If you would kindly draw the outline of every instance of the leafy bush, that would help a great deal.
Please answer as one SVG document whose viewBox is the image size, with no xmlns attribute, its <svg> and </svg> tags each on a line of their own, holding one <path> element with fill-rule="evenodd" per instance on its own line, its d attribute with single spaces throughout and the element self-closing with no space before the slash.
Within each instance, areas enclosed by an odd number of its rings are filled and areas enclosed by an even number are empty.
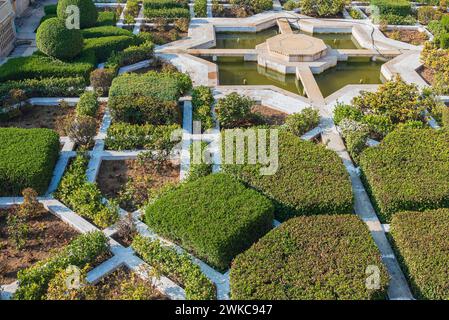
<svg viewBox="0 0 449 320">
<path fill-rule="evenodd" d="M 150 96 L 140 96 L 133 98 L 121 96 L 114 99 L 114 104 L 110 108 L 113 120 L 119 122 L 127 122 L 133 124 L 141 124 L 164 125 L 179 123 L 181 118 L 180 110 L 176 102 L 172 101 L 160 101 Z"/>
<path fill-rule="evenodd" d="M 189 9 L 183 8 L 165 8 L 157 9 L 149 8 L 145 8 L 144 10 L 144 14 L 145 18 L 150 19 L 154 19 L 162 17 L 163 18 L 169 19 L 190 18 L 190 14 Z"/>
<path fill-rule="evenodd" d="M 154 98 L 163 101 L 177 101 L 181 95 L 191 89 L 191 81 L 187 74 L 176 72 L 159 72 L 151 71 L 144 74 L 125 73 L 114 79 L 109 94 L 109 106 L 112 110 L 116 108 L 118 97 L 126 97 L 145 96 Z"/>
<path fill-rule="evenodd" d="M 422 24 L 426 25 L 430 23 L 431 21 L 435 20 L 439 20 L 441 17 L 441 13 L 439 10 L 435 9 L 431 6 L 421 6 L 423 7 L 419 7 L 417 13 L 418 21 Z"/>
<path fill-rule="evenodd" d="M 348 12 L 352 19 L 363 19 L 363 17 L 362 13 L 358 10 L 355 10 L 357 9 L 351 7 Z"/>
<path fill-rule="evenodd" d="M 205 158 L 204 154 L 209 151 L 207 150 L 208 146 L 208 143 L 204 141 L 198 142 L 198 141 L 192 143 L 189 150 L 190 154 L 190 164 L 188 176 L 186 181 L 193 181 L 211 174 L 213 168 L 212 164 L 208 163 Z M 195 155 L 194 152 L 199 152 L 196 148 L 195 143 L 200 143 L 199 149 L 201 153 Z M 211 155 L 209 152 L 207 155 L 209 160 Z"/>
<path fill-rule="evenodd" d="M 161 196 L 146 208 L 145 221 L 153 230 L 161 235 L 180 243 L 187 249 L 193 251 L 195 255 L 205 260 L 213 266 L 221 270 L 225 270 L 235 255 L 245 250 L 255 241 L 271 229 L 273 217 L 273 207 L 270 201 L 255 191 L 247 188 L 242 184 L 227 175 L 221 174 L 214 174 L 183 184 L 176 189 Z"/>
<path fill-rule="evenodd" d="M 439 41 L 440 39 L 440 48 L 445 49 L 449 49 L 449 33 L 446 33 L 441 35 Z"/>
<path fill-rule="evenodd" d="M 243 119 L 248 117 L 251 112 L 251 108 L 254 104 L 253 100 L 246 96 L 239 95 L 238 93 L 232 93 L 223 98 L 218 100 L 215 110 L 219 122 L 222 128 L 232 128 Z"/>
<path fill-rule="evenodd" d="M 91 116 L 83 115 L 77 115 L 73 120 L 68 123 L 66 130 L 68 137 L 77 145 L 83 149 L 88 149 L 93 146 L 94 142 L 94 138 L 97 130 L 97 126 L 96 119 Z"/>
<path fill-rule="evenodd" d="M 96 24 L 98 17 L 98 13 L 95 5 L 92 0 L 59 0 L 57 7 L 57 14 L 59 19 L 65 20 L 68 16 L 66 10 L 68 6 L 77 6 L 79 9 L 80 22 L 80 26 L 82 29 L 92 27 Z"/>
<path fill-rule="evenodd" d="M 85 79 L 81 77 L 65 77 L 63 78 L 55 78 L 33 79 L 28 79 L 17 81 L 7 81 L 3 83 L 0 83 L 0 101 L 6 96 L 8 95 L 11 90 L 18 89 L 23 90 L 27 97 L 71 97 L 78 96 L 84 92 L 86 85 Z"/>
<path fill-rule="evenodd" d="M 442 207 L 449 207 L 449 153 L 449 133 L 445 131 L 437 131 L 430 129 L 402 129 L 391 132 L 377 148 L 369 148 L 364 151 L 360 159 L 360 164 L 363 174 L 362 176 L 379 215 L 382 221 L 389 221 L 394 213 L 404 210 L 414 210 L 419 211 Z"/>
<path fill-rule="evenodd" d="M 37 30 L 36 39 L 36 44 L 39 50 L 49 56 L 52 57 L 63 60 L 70 60 L 79 55 L 83 47 L 83 38 L 81 32 L 76 29 L 66 29 L 65 22 L 57 18 L 52 18 L 43 22 Z"/>
<path fill-rule="evenodd" d="M 96 26 L 115 26 L 117 22 L 117 17 L 115 12 L 111 11 L 105 11 L 101 12 L 98 12 L 98 17 L 97 21 Z"/>
<path fill-rule="evenodd" d="M 90 83 L 94 90 L 107 94 L 114 78 L 115 74 L 114 70 L 107 68 L 103 68 L 105 69 L 96 69 L 90 73 Z"/>
<path fill-rule="evenodd" d="M 238 17 L 243 17 L 251 15 L 260 13 L 264 11 L 271 10 L 273 9 L 273 2 L 269 0 L 231 0 L 230 2 L 232 5 L 231 10 L 235 10 L 243 12 L 243 15 L 239 14 L 233 14 Z"/>
<path fill-rule="evenodd" d="M 449 32 L 449 16 L 447 15 L 443 15 L 440 21 L 441 25 L 445 30 Z"/>
<path fill-rule="evenodd" d="M 442 300 L 449 300 L 449 279 L 448 275 L 449 265 L 449 256 L 446 251 L 449 246 L 447 234 L 447 230 L 449 230 L 449 209 L 439 209 L 423 212 L 401 212 L 394 215 L 391 222 L 391 234 L 397 256 L 404 272 L 410 283 L 414 296 L 419 299 Z"/>
<path fill-rule="evenodd" d="M 234 259 L 230 274 L 231 293 L 232 299 L 246 300 L 250 299 L 267 300 L 350 300 L 387 299 L 388 275 L 382 262 L 380 254 L 365 224 L 354 215 L 298 217 L 284 223 L 279 227 L 271 231 L 248 250 Z M 367 275 L 366 271 L 368 266 L 378 267 L 380 271 L 380 289 L 367 289 L 366 285 Z"/>
<path fill-rule="evenodd" d="M 118 52 L 114 52 L 108 60 L 106 66 L 109 68 L 117 69 L 124 66 L 133 64 L 144 60 L 148 60 L 153 58 L 154 43 L 147 41 L 142 44 L 137 46 L 131 46 L 122 51 Z"/>
<path fill-rule="evenodd" d="M 86 92 L 81 95 L 78 103 L 76 107 L 76 112 L 77 116 L 88 116 L 93 117 L 97 114 L 99 104 L 97 99 L 97 95 L 93 92 L 86 91 Z"/>
<path fill-rule="evenodd" d="M 184 288 L 187 300 L 209 300 L 217 298 L 214 285 L 201 271 L 198 265 L 194 264 L 189 256 L 184 254 L 179 254 L 171 248 L 162 246 L 159 241 L 152 241 L 137 234 L 132 243 L 132 247 L 142 259 L 150 265 L 157 268 L 163 274 L 181 284 Z"/>
<path fill-rule="evenodd" d="M 319 124 L 320 119 L 318 111 L 312 108 L 305 108 L 299 113 L 295 113 L 290 115 L 286 117 L 285 123 L 286 127 L 289 131 L 297 136 L 301 136 L 314 128 Z"/>
<path fill-rule="evenodd" d="M 19 271 L 18 276 L 18 280 L 20 284 L 18 289 L 12 298 L 19 300 L 39 300 L 43 299 L 46 293 L 49 283 L 58 272 L 72 265 L 82 268 L 88 264 L 92 263 L 101 255 L 106 253 L 108 249 L 108 239 L 102 232 L 98 231 L 80 235 L 61 251 L 54 254 L 49 258 L 36 264 L 29 268 Z"/>
<path fill-rule="evenodd" d="M 345 6 L 345 0 L 301 0 L 300 3 L 301 13 L 312 16 L 326 17 L 331 16 L 335 16 L 341 13 Z"/>
<path fill-rule="evenodd" d="M 223 164 L 222 168 L 224 172 L 235 176 L 273 200 L 276 207 L 276 218 L 283 221 L 295 216 L 302 215 L 325 214 L 330 213 L 335 214 L 352 212 L 352 190 L 348 175 L 338 155 L 322 146 L 307 141 L 303 141 L 289 132 L 279 131 L 279 141 L 278 145 L 279 163 L 278 169 L 274 175 L 261 175 L 258 170 L 262 165 L 243 164 Z"/>
<path fill-rule="evenodd" d="M 434 71 L 434 79 L 432 87 L 435 92 L 439 94 L 449 94 L 449 49 L 439 49 L 436 45 L 426 41 L 423 51 L 421 53 L 421 59 L 423 62 L 424 66 Z"/>
<path fill-rule="evenodd" d="M 407 16 L 412 14 L 411 4 L 409 0 L 397 0 L 393 1 L 389 0 L 371 0 L 371 11 L 377 13 L 381 15 L 386 15 L 391 14 L 401 16 Z"/>
<path fill-rule="evenodd" d="M 404 16 L 392 14 L 384 14 L 386 15 L 382 15 L 378 18 L 377 19 L 374 15 L 374 21 L 381 24 L 392 25 L 412 25 L 416 24 L 416 20 L 413 16 L 409 15 L 404 17 Z"/>
<path fill-rule="evenodd" d="M 363 115 L 361 111 L 355 107 L 348 105 L 339 103 L 335 108 L 333 118 L 336 125 L 340 124 L 342 120 L 347 119 L 353 120 L 355 121 L 359 121 L 361 120 Z"/>
<path fill-rule="evenodd" d="M 74 160 L 64 175 L 59 186 L 55 196 L 74 210 L 77 214 L 90 219 L 101 228 L 105 228 L 117 222 L 119 217 L 118 208 L 112 201 L 105 205 L 102 201 L 102 195 L 97 185 L 93 183 L 87 182 L 85 173 L 87 165 L 87 160 L 84 156 L 79 155 Z"/>
<path fill-rule="evenodd" d="M 176 124 L 163 126 L 156 126 L 148 124 L 144 125 L 133 125 L 125 123 L 113 123 L 108 129 L 107 136 L 105 142 L 106 148 L 110 150 L 130 150 L 143 149 L 148 146 L 148 149 L 155 149 L 150 147 L 159 143 L 166 144 L 170 143 L 170 137 L 175 130 L 181 130 L 180 126 Z M 173 146 L 177 142 L 172 142 Z"/>
<path fill-rule="evenodd" d="M 144 8 L 160 9 L 167 8 L 188 8 L 188 1 L 184 0 L 144 0 Z"/>
<path fill-rule="evenodd" d="M 19 196 L 24 188 L 32 188 L 40 194 L 44 194 L 52 177 L 53 169 L 59 156 L 59 137 L 57 133 L 52 130 L 44 129 L 0 128 L 0 189 L 0 196 Z"/>
<path fill-rule="evenodd" d="M 207 17 L 207 0 L 195 0 L 194 3 L 194 7 L 195 17 Z"/>
<path fill-rule="evenodd" d="M 211 88 L 204 86 L 198 86 L 193 89 L 192 95 L 193 117 L 193 121 L 201 121 L 201 127 L 203 132 L 214 127 L 214 120 L 212 116 L 212 110 L 211 110 L 214 99 Z"/>
<path fill-rule="evenodd" d="M 106 61 L 110 57 L 113 52 L 117 52 L 125 49 L 130 46 L 134 43 L 134 37 L 126 36 L 109 36 L 111 37 L 91 38 L 85 40 L 84 45 L 84 50 L 90 50 L 94 52 L 97 59 L 97 61 Z"/>
<path fill-rule="evenodd" d="M 113 26 L 96 26 L 98 27 L 94 27 L 81 30 L 82 36 L 83 34 L 84 39 L 115 36 L 124 36 L 133 37 L 133 33 L 131 31 L 117 27 Z"/>
<path fill-rule="evenodd" d="M 4 64 L 0 68 L 0 82 L 11 80 L 38 79 L 54 77 L 54 78 L 77 77 L 83 77 L 87 82 L 90 73 L 94 68 L 96 61 L 95 56 L 93 52 L 83 52 L 80 57 L 70 63 L 58 60 L 36 53 L 30 56 L 24 57 L 11 58 Z"/>
<path fill-rule="evenodd" d="M 289 0 L 285 2 L 283 6 L 284 10 L 291 11 L 300 7 L 300 3 L 293 0 Z"/>
</svg>

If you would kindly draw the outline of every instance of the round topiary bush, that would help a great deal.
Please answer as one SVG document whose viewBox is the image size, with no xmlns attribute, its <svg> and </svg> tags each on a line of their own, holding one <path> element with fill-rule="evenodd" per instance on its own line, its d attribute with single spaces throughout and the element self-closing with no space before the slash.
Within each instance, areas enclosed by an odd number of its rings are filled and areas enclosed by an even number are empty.
<svg viewBox="0 0 449 320">
<path fill-rule="evenodd" d="M 95 5 L 92 0 L 60 0 L 58 3 L 57 12 L 57 16 L 61 19 L 65 19 L 70 15 L 66 12 L 67 6 L 76 6 L 79 8 L 80 16 L 80 28 L 87 28 L 92 27 L 96 24 L 98 17 L 98 13 Z"/>
<path fill-rule="evenodd" d="M 37 32 L 36 39 L 37 46 L 39 50 L 49 56 L 63 60 L 68 60 L 73 58 L 79 54 L 83 47 L 83 39 L 80 30 L 72 29 L 70 30 L 66 28 L 64 21 L 57 18 L 52 18 L 43 22 L 40 26 Z"/>
</svg>

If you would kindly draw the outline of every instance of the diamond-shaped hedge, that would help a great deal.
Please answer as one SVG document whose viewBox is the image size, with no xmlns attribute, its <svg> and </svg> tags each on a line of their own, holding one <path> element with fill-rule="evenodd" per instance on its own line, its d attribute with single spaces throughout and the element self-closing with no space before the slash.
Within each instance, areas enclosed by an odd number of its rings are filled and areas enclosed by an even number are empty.
<svg viewBox="0 0 449 320">
<path fill-rule="evenodd" d="M 24 188 L 33 188 L 40 194 L 44 194 L 52 177 L 54 167 L 59 155 L 59 150 L 60 146 L 58 134 L 52 130 L 48 129 L 31 129 L 9 128 L 0 128 L 0 196 L 19 196 Z"/>
<path fill-rule="evenodd" d="M 365 150 L 360 159 L 360 165 L 363 172 L 362 176 L 378 212 L 382 221 L 389 221 L 395 212 L 406 210 L 420 211 L 442 207 L 449 207 L 449 131 L 428 129 L 405 129 L 391 132 L 379 146 Z"/>
</svg>

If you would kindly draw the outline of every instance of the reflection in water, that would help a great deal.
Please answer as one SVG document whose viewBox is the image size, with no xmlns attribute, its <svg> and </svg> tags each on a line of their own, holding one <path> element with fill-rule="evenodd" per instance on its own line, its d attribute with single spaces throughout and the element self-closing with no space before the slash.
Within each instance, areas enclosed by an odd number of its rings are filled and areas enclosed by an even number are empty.
<svg viewBox="0 0 449 320">
<path fill-rule="evenodd" d="M 216 33 L 216 48 L 221 49 L 254 49 L 257 45 L 262 43 L 266 41 L 267 39 L 277 35 L 278 33 L 278 27 L 274 27 L 255 33 L 240 32 L 224 33 Z"/>
<path fill-rule="evenodd" d="M 325 44 L 329 46 L 334 49 L 356 49 L 360 48 L 357 42 L 354 38 L 351 33 L 315 33 L 313 34 L 302 31 L 295 31 L 295 32 L 321 39 L 325 42 Z"/>
</svg>

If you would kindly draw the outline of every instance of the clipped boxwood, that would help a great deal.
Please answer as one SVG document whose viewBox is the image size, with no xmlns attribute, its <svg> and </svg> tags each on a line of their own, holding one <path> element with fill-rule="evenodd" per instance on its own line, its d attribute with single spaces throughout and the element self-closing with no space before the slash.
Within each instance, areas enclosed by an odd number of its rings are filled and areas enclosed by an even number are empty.
<svg viewBox="0 0 449 320">
<path fill-rule="evenodd" d="M 96 26 L 98 27 L 94 27 L 81 30 L 82 36 L 83 34 L 84 39 L 115 36 L 126 36 L 133 37 L 133 33 L 131 31 L 121 28 L 113 26 Z"/>
<path fill-rule="evenodd" d="M 91 38 L 84 40 L 84 50 L 89 51 L 94 51 L 97 61 L 101 61 L 105 62 L 109 58 L 113 52 L 121 51 L 130 46 L 134 44 L 134 37 L 128 36 L 107 36 L 109 37 Z"/>
<path fill-rule="evenodd" d="M 404 129 L 394 131 L 387 136 L 378 147 L 365 149 L 359 160 L 362 171 L 362 177 L 379 215 L 382 221 L 389 221 L 395 212 L 407 210 L 420 211 L 442 207 L 449 207 L 449 132 L 430 129 Z"/>
<path fill-rule="evenodd" d="M 183 18 L 190 19 L 190 13 L 189 9 L 183 8 L 165 8 L 157 9 L 149 8 L 145 8 L 144 10 L 144 14 L 145 18 L 152 19 L 160 18 L 175 19 Z"/>
<path fill-rule="evenodd" d="M 439 209 L 422 212 L 401 212 L 394 215 L 391 224 L 391 234 L 396 254 L 405 274 L 408 279 L 415 297 L 419 299 L 444 300 L 449 300 L 449 256 L 448 252 L 449 246 L 448 229 L 449 231 L 449 209 Z"/>
<path fill-rule="evenodd" d="M 213 174 L 181 185 L 177 188 L 161 196 L 146 208 L 145 222 L 157 233 L 181 244 L 186 249 L 192 251 L 194 255 L 206 261 L 214 267 L 223 270 L 229 267 L 231 260 L 271 229 L 273 218 L 273 206 L 269 200 L 255 191 L 247 188 L 241 183 L 229 176 L 222 174 Z"/>
<path fill-rule="evenodd" d="M 59 154 L 59 137 L 57 133 L 49 129 L 0 128 L 0 196 L 19 196 L 24 188 L 33 188 L 40 194 L 44 194 L 52 177 L 53 169 L 58 158 Z"/>
<path fill-rule="evenodd" d="M 18 276 L 18 280 L 20 284 L 18 289 L 12 297 L 17 300 L 39 300 L 43 299 L 46 293 L 49 283 L 59 271 L 63 270 L 72 265 L 83 268 L 88 264 L 94 263 L 97 258 L 108 251 L 108 238 L 100 231 L 83 234 L 74 239 L 72 242 L 60 251 L 54 254 L 49 258 L 34 265 L 29 268 L 19 271 Z"/>
<path fill-rule="evenodd" d="M 64 21 L 57 18 L 51 18 L 43 22 L 39 27 L 36 34 L 36 45 L 39 50 L 49 56 L 63 60 L 70 60 L 79 55 L 83 48 L 83 37 L 79 29 L 67 29 Z"/>
<path fill-rule="evenodd" d="M 118 102 L 118 97 L 128 97 L 145 96 L 154 98 L 163 101 L 177 101 L 181 95 L 191 89 L 191 81 L 187 74 L 176 72 L 159 72 L 151 71 L 144 74 L 126 73 L 115 78 L 111 86 L 109 93 L 109 106 L 111 109 L 115 109 Z"/>
<path fill-rule="evenodd" d="M 373 10 L 381 15 L 386 15 L 391 14 L 389 15 L 405 16 L 410 15 L 412 12 L 411 4 L 409 0 L 371 0 L 371 6 Z"/>
<path fill-rule="evenodd" d="M 97 95 L 95 92 L 87 91 L 80 96 L 80 99 L 76 107 L 76 115 L 79 116 L 86 116 L 95 117 L 98 110 L 99 104 Z"/>
<path fill-rule="evenodd" d="M 102 12 L 98 12 L 98 16 L 97 23 L 94 25 L 98 27 L 103 26 L 115 26 L 117 22 L 117 16 L 115 12 L 113 11 L 104 11 Z"/>
<path fill-rule="evenodd" d="M 65 20 L 68 16 L 66 10 L 68 6 L 75 6 L 79 8 L 80 26 L 82 28 L 87 28 L 92 27 L 96 24 L 98 16 L 97 8 L 92 0 L 58 0 L 57 13 L 59 19 Z"/>
<path fill-rule="evenodd" d="M 144 8 L 151 8 L 155 9 L 168 8 L 188 8 L 188 1 L 184 0 L 145 0 L 143 4 L 144 4 Z"/>
<path fill-rule="evenodd" d="M 301 140 L 289 132 L 279 131 L 278 169 L 274 175 L 261 175 L 259 169 L 260 165 L 250 165 L 226 164 L 222 165 L 223 171 L 235 176 L 273 200 L 276 206 L 276 218 L 282 221 L 298 215 L 329 214 L 335 214 L 352 212 L 352 190 L 348 174 L 342 162 L 336 153 L 327 149 L 322 145 L 317 145 L 311 142 Z M 266 141 L 270 141 L 268 136 Z"/>
<path fill-rule="evenodd" d="M 138 234 L 133 240 L 132 247 L 143 260 L 153 267 L 157 268 L 160 272 L 183 286 L 185 291 L 187 300 L 211 300 L 216 299 L 216 290 L 214 284 L 202 272 L 199 266 L 193 263 L 191 257 L 186 254 L 180 254 L 173 248 L 163 246 L 159 241 L 153 241 Z"/>
<path fill-rule="evenodd" d="M 267 300 L 352 300 L 385 299 L 387 295 L 388 275 L 382 262 L 380 254 L 365 224 L 356 215 L 340 215 L 324 216 L 299 217 L 291 219 L 269 233 L 261 239 L 248 250 L 235 258 L 232 264 L 230 275 L 231 295 L 232 299 L 246 300 L 250 299 Z M 368 275 L 367 266 L 380 270 L 380 282 L 377 288 L 367 289 L 366 284 Z"/>
<path fill-rule="evenodd" d="M 82 52 L 78 58 L 70 63 L 57 60 L 46 56 L 41 53 L 36 53 L 30 56 L 24 57 L 11 58 L 4 64 L 0 68 L 0 82 L 11 80 L 38 79 L 53 77 L 59 78 L 72 77 L 82 77 L 88 81 L 90 73 L 94 68 L 96 61 L 94 52 Z"/>
</svg>

